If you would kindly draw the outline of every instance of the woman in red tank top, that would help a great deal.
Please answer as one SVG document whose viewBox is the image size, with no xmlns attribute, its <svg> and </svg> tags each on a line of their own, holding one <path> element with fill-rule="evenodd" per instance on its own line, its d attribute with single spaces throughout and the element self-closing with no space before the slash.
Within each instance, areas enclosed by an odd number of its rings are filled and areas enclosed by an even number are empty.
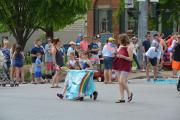
<svg viewBox="0 0 180 120">
<path fill-rule="evenodd" d="M 129 89 L 127 83 L 128 83 L 127 81 L 128 75 L 131 70 L 131 68 L 133 57 L 133 50 L 131 46 L 129 44 L 129 39 L 127 35 L 125 34 L 121 34 L 120 37 L 120 44 L 121 44 L 117 52 L 116 59 L 115 58 L 113 69 L 116 70 L 116 73 L 119 83 L 120 99 L 115 103 L 123 103 L 125 102 L 124 95 L 124 91 L 127 91 L 128 95 L 128 101 L 129 103 L 132 99 L 133 95 L 131 91 Z"/>
</svg>

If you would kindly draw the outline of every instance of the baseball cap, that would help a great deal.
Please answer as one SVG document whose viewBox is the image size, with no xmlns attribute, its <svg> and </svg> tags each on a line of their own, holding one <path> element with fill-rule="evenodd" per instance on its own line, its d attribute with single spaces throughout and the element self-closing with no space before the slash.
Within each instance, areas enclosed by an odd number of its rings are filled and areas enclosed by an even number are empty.
<svg viewBox="0 0 180 120">
<path fill-rule="evenodd" d="M 112 37 L 111 36 L 108 40 L 109 42 L 113 42 L 115 39 Z"/>
</svg>

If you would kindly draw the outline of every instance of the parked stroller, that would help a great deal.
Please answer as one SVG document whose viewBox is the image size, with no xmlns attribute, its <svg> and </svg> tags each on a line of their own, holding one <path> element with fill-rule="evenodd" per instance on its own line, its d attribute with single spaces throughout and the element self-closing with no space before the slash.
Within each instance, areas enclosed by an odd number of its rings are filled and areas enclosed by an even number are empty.
<svg viewBox="0 0 180 120">
<path fill-rule="evenodd" d="M 17 81 L 10 80 L 9 72 L 7 66 L 5 62 L 4 64 L 2 52 L 0 52 L 0 86 L 5 87 L 6 85 L 10 85 L 10 87 L 18 86 L 20 85 L 15 82 Z"/>
</svg>

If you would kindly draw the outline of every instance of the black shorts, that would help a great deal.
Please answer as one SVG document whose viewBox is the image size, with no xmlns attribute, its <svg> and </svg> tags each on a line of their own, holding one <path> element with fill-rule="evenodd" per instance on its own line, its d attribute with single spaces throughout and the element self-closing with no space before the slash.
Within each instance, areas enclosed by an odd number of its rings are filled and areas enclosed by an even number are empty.
<svg viewBox="0 0 180 120">
<path fill-rule="evenodd" d="M 157 64 L 157 58 L 149 58 L 149 62 L 150 62 L 152 66 L 156 66 Z"/>
</svg>

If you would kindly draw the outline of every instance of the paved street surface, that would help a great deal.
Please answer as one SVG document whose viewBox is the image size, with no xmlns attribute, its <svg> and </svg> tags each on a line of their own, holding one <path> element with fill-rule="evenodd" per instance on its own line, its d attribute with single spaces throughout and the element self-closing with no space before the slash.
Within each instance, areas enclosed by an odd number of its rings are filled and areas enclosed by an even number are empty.
<svg viewBox="0 0 180 120">
<path fill-rule="evenodd" d="M 176 92 L 176 85 L 157 85 L 144 82 L 141 80 L 133 80 L 130 85 L 130 87 L 134 93 L 134 98 L 132 103 L 116 104 L 115 102 L 118 98 L 118 84 L 110 85 L 105 85 L 101 83 L 96 83 L 99 93 L 99 97 L 97 101 L 93 101 L 88 98 L 83 102 L 60 100 L 56 97 L 56 93 L 63 89 L 51 89 L 49 84 L 43 85 L 34 85 L 30 84 L 26 85 L 22 85 L 19 87 L 14 88 L 6 87 L 4 88 L 0 87 L 0 120 L 180 120 L 180 93 Z"/>
</svg>

